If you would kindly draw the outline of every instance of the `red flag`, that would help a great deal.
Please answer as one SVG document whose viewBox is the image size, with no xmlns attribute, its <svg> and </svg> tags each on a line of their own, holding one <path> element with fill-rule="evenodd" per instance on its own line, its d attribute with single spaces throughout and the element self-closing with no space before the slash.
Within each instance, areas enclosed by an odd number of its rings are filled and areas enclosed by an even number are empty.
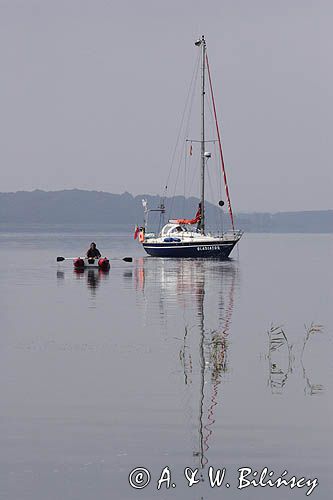
<svg viewBox="0 0 333 500">
<path fill-rule="evenodd" d="M 134 235 L 134 239 L 137 239 L 138 235 L 138 234 L 140 230 L 139 226 L 136 225 Z"/>
</svg>

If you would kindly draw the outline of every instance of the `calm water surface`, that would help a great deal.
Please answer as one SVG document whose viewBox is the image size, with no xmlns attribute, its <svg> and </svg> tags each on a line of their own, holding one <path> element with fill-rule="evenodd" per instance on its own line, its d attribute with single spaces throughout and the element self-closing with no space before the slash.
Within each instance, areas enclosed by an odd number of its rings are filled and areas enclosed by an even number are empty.
<svg viewBox="0 0 333 500">
<path fill-rule="evenodd" d="M 0 236 L 1 337 L 0 394 L 0 498 L 11 500 L 202 499 L 305 499 L 308 488 L 258 488 L 237 489 L 238 468 L 248 466 L 260 472 L 266 465 L 277 477 L 285 470 L 298 477 L 318 478 L 319 484 L 310 497 L 325 500 L 332 497 L 333 436 L 332 287 L 332 235 L 245 235 L 230 262 L 159 259 L 147 258 L 129 235 L 121 233 L 43 232 L 8 233 L 1 231 Z M 78 274 L 73 271 L 71 262 L 56 264 L 56 255 L 76 256 L 86 249 L 93 236 L 102 252 L 111 257 L 134 256 L 134 262 L 130 264 L 115 260 L 108 275 L 90 271 Z M 129 471 L 140 466 L 150 469 L 152 482 L 143 490 L 130 488 L 128 480 Z M 209 466 L 225 468 L 230 487 L 210 488 L 207 478 Z M 197 469 L 205 480 L 189 489 L 182 473 L 186 466 Z M 169 466 L 175 488 L 156 490 L 157 481 L 164 466 Z M 320 331 L 309 332 L 310 324 L 321 325 Z"/>
</svg>

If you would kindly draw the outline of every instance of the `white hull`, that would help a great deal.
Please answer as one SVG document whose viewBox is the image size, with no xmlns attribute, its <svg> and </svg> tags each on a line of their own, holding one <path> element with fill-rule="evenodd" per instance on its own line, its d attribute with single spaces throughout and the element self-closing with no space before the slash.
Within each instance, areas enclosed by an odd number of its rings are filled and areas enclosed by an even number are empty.
<svg viewBox="0 0 333 500">
<path fill-rule="evenodd" d="M 151 235 L 147 235 L 143 242 L 143 246 L 145 250 L 149 255 L 157 257 L 200 258 L 210 258 L 227 259 L 234 247 L 241 237 L 242 233 L 238 231 L 227 233 L 217 236 L 208 234 L 204 235 L 198 232 L 194 231 L 183 225 L 168 223 L 162 230 L 161 235 L 157 236 Z"/>
</svg>

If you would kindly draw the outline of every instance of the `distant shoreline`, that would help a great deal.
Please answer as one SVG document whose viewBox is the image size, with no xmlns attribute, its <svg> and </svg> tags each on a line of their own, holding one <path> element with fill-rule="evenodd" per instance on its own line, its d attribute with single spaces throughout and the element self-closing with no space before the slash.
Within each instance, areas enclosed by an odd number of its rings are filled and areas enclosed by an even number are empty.
<svg viewBox="0 0 333 500">
<path fill-rule="evenodd" d="M 134 234 L 134 228 L 132 224 L 90 224 L 89 225 L 83 224 L 22 224 L 0 223 L 0 234 L 59 234 L 74 233 L 83 234 L 87 233 L 96 235 L 109 233 L 122 235 L 127 234 L 131 236 Z M 265 234 L 273 236 L 278 235 L 312 235 L 316 236 L 324 235 L 328 236 L 333 234 L 333 231 L 312 232 L 306 231 L 251 231 L 244 231 L 244 234 L 259 235 Z"/>
<path fill-rule="evenodd" d="M 80 225 L 96 227 L 102 225 L 125 227 L 132 227 L 136 224 L 143 224 L 142 198 L 146 198 L 150 207 L 156 207 L 160 202 L 160 197 L 145 194 L 134 196 L 129 193 L 115 194 L 97 191 L 88 191 L 75 189 L 58 191 L 19 191 L 15 193 L 0 193 L 0 226 L 7 225 L 23 226 L 22 231 L 26 231 L 26 226 L 41 225 L 52 227 L 58 226 L 64 228 L 69 225 L 76 225 L 77 231 Z M 333 233 L 333 210 L 307 210 L 302 211 L 270 213 L 258 212 L 235 214 L 235 223 L 237 228 L 250 233 L 301 233 L 308 234 Z M 198 203 L 198 198 L 185 198 L 181 195 L 165 199 L 166 210 L 170 217 L 185 216 L 190 216 L 195 213 Z M 207 202 L 206 207 L 207 220 L 211 221 L 211 225 L 220 229 L 227 230 L 231 227 L 227 213 L 211 203 Z M 158 225 L 158 216 L 152 213 L 150 220 L 154 230 Z"/>
</svg>

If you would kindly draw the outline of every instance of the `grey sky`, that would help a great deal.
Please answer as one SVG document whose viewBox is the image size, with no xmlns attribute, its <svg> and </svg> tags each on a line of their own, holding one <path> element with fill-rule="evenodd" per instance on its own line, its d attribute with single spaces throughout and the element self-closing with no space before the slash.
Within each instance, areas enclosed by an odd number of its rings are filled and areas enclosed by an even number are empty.
<svg viewBox="0 0 333 500">
<path fill-rule="evenodd" d="M 332 40 L 333 1 L 329 0 L 211 0 L 202 1 L 172 0 L 106 1 L 42 0 L 0 0 L 0 131 L 1 191 L 77 188 L 103 190 L 113 192 L 160 193 L 165 182 L 196 54 L 193 42 L 202 33 L 206 34 L 218 109 L 221 119 L 224 148 L 233 204 L 236 210 L 292 210 L 332 208 L 332 99 L 333 95 Z"/>
</svg>

